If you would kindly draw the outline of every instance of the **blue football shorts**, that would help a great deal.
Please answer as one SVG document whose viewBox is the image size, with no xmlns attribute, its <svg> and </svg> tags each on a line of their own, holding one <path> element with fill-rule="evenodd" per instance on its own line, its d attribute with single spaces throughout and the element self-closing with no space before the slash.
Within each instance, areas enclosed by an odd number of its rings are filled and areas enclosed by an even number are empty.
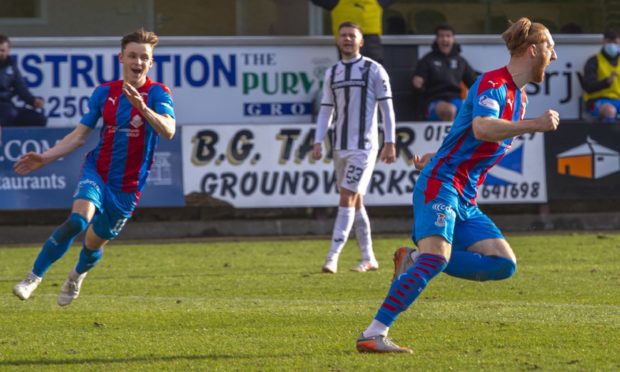
<svg viewBox="0 0 620 372">
<path fill-rule="evenodd" d="M 598 98 L 600 99 L 595 99 L 588 103 L 588 110 L 590 114 L 598 118 L 600 115 L 600 107 L 605 104 L 613 105 L 616 109 L 617 114 L 616 117 L 620 116 L 620 99 L 602 98 Z"/>
<path fill-rule="evenodd" d="M 118 236 L 127 221 L 132 215 L 138 203 L 139 198 L 139 194 L 135 193 L 121 192 L 111 190 L 103 181 L 95 169 L 93 165 L 89 165 L 89 162 L 85 162 L 80 179 L 73 196 L 73 200 L 83 199 L 92 202 L 96 208 L 96 213 L 93 219 L 92 223 L 94 231 L 101 239 L 111 240 Z"/>
<path fill-rule="evenodd" d="M 426 116 L 427 120 L 432 121 L 440 121 L 440 119 L 437 114 L 436 111 L 436 107 L 438 103 L 444 101 L 453 104 L 457 109 L 457 115 L 464 101 L 459 98 L 455 98 L 450 100 L 440 99 L 434 100 L 430 102 L 427 108 Z"/>
<path fill-rule="evenodd" d="M 494 238 L 505 239 L 502 233 L 492 221 L 475 204 L 471 204 L 458 195 L 457 191 L 450 187 L 442 186 L 437 196 L 425 204 L 424 186 L 426 182 L 421 177 L 416 184 L 413 195 L 414 223 L 412 238 L 415 243 L 424 238 L 435 235 L 441 236 L 452 245 L 453 250 L 460 251 L 466 251 L 470 246 L 479 241 Z"/>
</svg>

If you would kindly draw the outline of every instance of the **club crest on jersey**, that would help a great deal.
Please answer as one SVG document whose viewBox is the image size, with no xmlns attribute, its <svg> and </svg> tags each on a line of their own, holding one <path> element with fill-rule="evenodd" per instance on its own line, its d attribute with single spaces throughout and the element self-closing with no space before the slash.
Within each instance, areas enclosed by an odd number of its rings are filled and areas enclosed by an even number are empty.
<svg viewBox="0 0 620 372">
<path fill-rule="evenodd" d="M 136 114 L 137 115 L 134 115 L 130 122 L 131 126 L 135 127 L 133 128 L 138 128 L 144 124 L 144 122 L 140 116 Z"/>
<path fill-rule="evenodd" d="M 485 95 L 481 95 L 479 99 L 479 105 L 493 110 L 499 110 L 499 103 L 495 100 Z"/>
<path fill-rule="evenodd" d="M 435 222 L 435 225 L 439 227 L 444 227 L 446 224 L 445 220 L 446 216 L 445 214 L 441 213 L 437 213 L 437 218 Z"/>
</svg>

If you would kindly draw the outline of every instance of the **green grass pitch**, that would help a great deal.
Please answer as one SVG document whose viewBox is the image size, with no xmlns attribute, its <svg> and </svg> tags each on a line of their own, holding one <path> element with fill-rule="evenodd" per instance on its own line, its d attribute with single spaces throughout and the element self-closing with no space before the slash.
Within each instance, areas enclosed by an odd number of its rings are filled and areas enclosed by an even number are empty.
<svg viewBox="0 0 620 372">
<path fill-rule="evenodd" d="M 577 371 L 620 371 L 620 234 L 567 234 L 508 237 L 519 259 L 517 275 L 506 281 L 480 283 L 439 276 L 393 326 L 389 335 L 397 342 L 415 349 L 413 355 L 364 355 L 356 353 L 353 341 L 371 320 L 387 291 L 392 272 L 391 254 L 397 246 L 409 244 L 407 238 L 375 237 L 375 248 L 381 267 L 379 271 L 361 274 L 347 271 L 355 264 L 359 255 L 354 239 L 348 243 L 340 261 L 340 273 L 333 275 L 319 273 L 328 245 L 328 239 L 210 241 L 129 245 L 120 241 L 109 244 L 101 264 L 86 277 L 80 298 L 67 308 L 56 306 L 56 296 L 80 249 L 76 246 L 52 268 L 31 300 L 22 302 L 11 294 L 11 289 L 30 269 L 39 247 L 6 247 L 0 250 L 0 370 L 201 370 L 390 371 L 517 371 L 530 370 Z"/>
</svg>

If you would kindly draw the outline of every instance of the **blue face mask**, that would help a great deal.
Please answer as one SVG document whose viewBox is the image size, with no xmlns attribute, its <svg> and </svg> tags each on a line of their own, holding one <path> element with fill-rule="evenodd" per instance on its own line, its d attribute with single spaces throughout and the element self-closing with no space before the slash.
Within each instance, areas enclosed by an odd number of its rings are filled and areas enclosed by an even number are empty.
<svg viewBox="0 0 620 372">
<path fill-rule="evenodd" d="M 620 47 L 618 44 L 614 43 L 606 43 L 603 48 L 606 54 L 610 56 L 611 57 L 617 57 L 620 51 Z"/>
</svg>

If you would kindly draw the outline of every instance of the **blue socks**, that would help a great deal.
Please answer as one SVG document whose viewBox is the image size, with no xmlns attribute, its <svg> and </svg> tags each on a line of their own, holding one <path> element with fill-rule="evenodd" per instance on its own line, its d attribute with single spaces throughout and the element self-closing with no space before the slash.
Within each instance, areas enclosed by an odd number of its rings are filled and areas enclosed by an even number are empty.
<svg viewBox="0 0 620 372">
<path fill-rule="evenodd" d="M 86 229 L 89 223 L 84 217 L 76 213 L 72 213 L 66 221 L 56 229 L 44 244 L 34 264 L 32 272 L 39 277 L 43 277 L 53 263 L 62 257 L 68 251 L 76 236 Z"/>
<path fill-rule="evenodd" d="M 86 272 L 93 268 L 99 262 L 102 257 L 103 253 L 103 248 L 99 248 L 96 250 L 91 250 L 86 248 L 84 245 L 80 254 L 78 262 L 74 270 L 79 274 Z"/>
<path fill-rule="evenodd" d="M 425 288 L 428 282 L 445 269 L 447 265 L 446 261 L 442 256 L 430 254 L 421 254 L 410 268 L 393 282 L 386 297 L 375 318 L 378 321 L 390 327 L 400 313 L 408 308 Z"/>
<path fill-rule="evenodd" d="M 485 256 L 478 253 L 466 251 L 452 251 L 451 257 L 447 266 L 444 270 L 446 274 L 456 277 L 476 281 L 500 280 L 509 278 L 516 272 L 516 263 L 509 259 L 496 256 Z"/>
</svg>

